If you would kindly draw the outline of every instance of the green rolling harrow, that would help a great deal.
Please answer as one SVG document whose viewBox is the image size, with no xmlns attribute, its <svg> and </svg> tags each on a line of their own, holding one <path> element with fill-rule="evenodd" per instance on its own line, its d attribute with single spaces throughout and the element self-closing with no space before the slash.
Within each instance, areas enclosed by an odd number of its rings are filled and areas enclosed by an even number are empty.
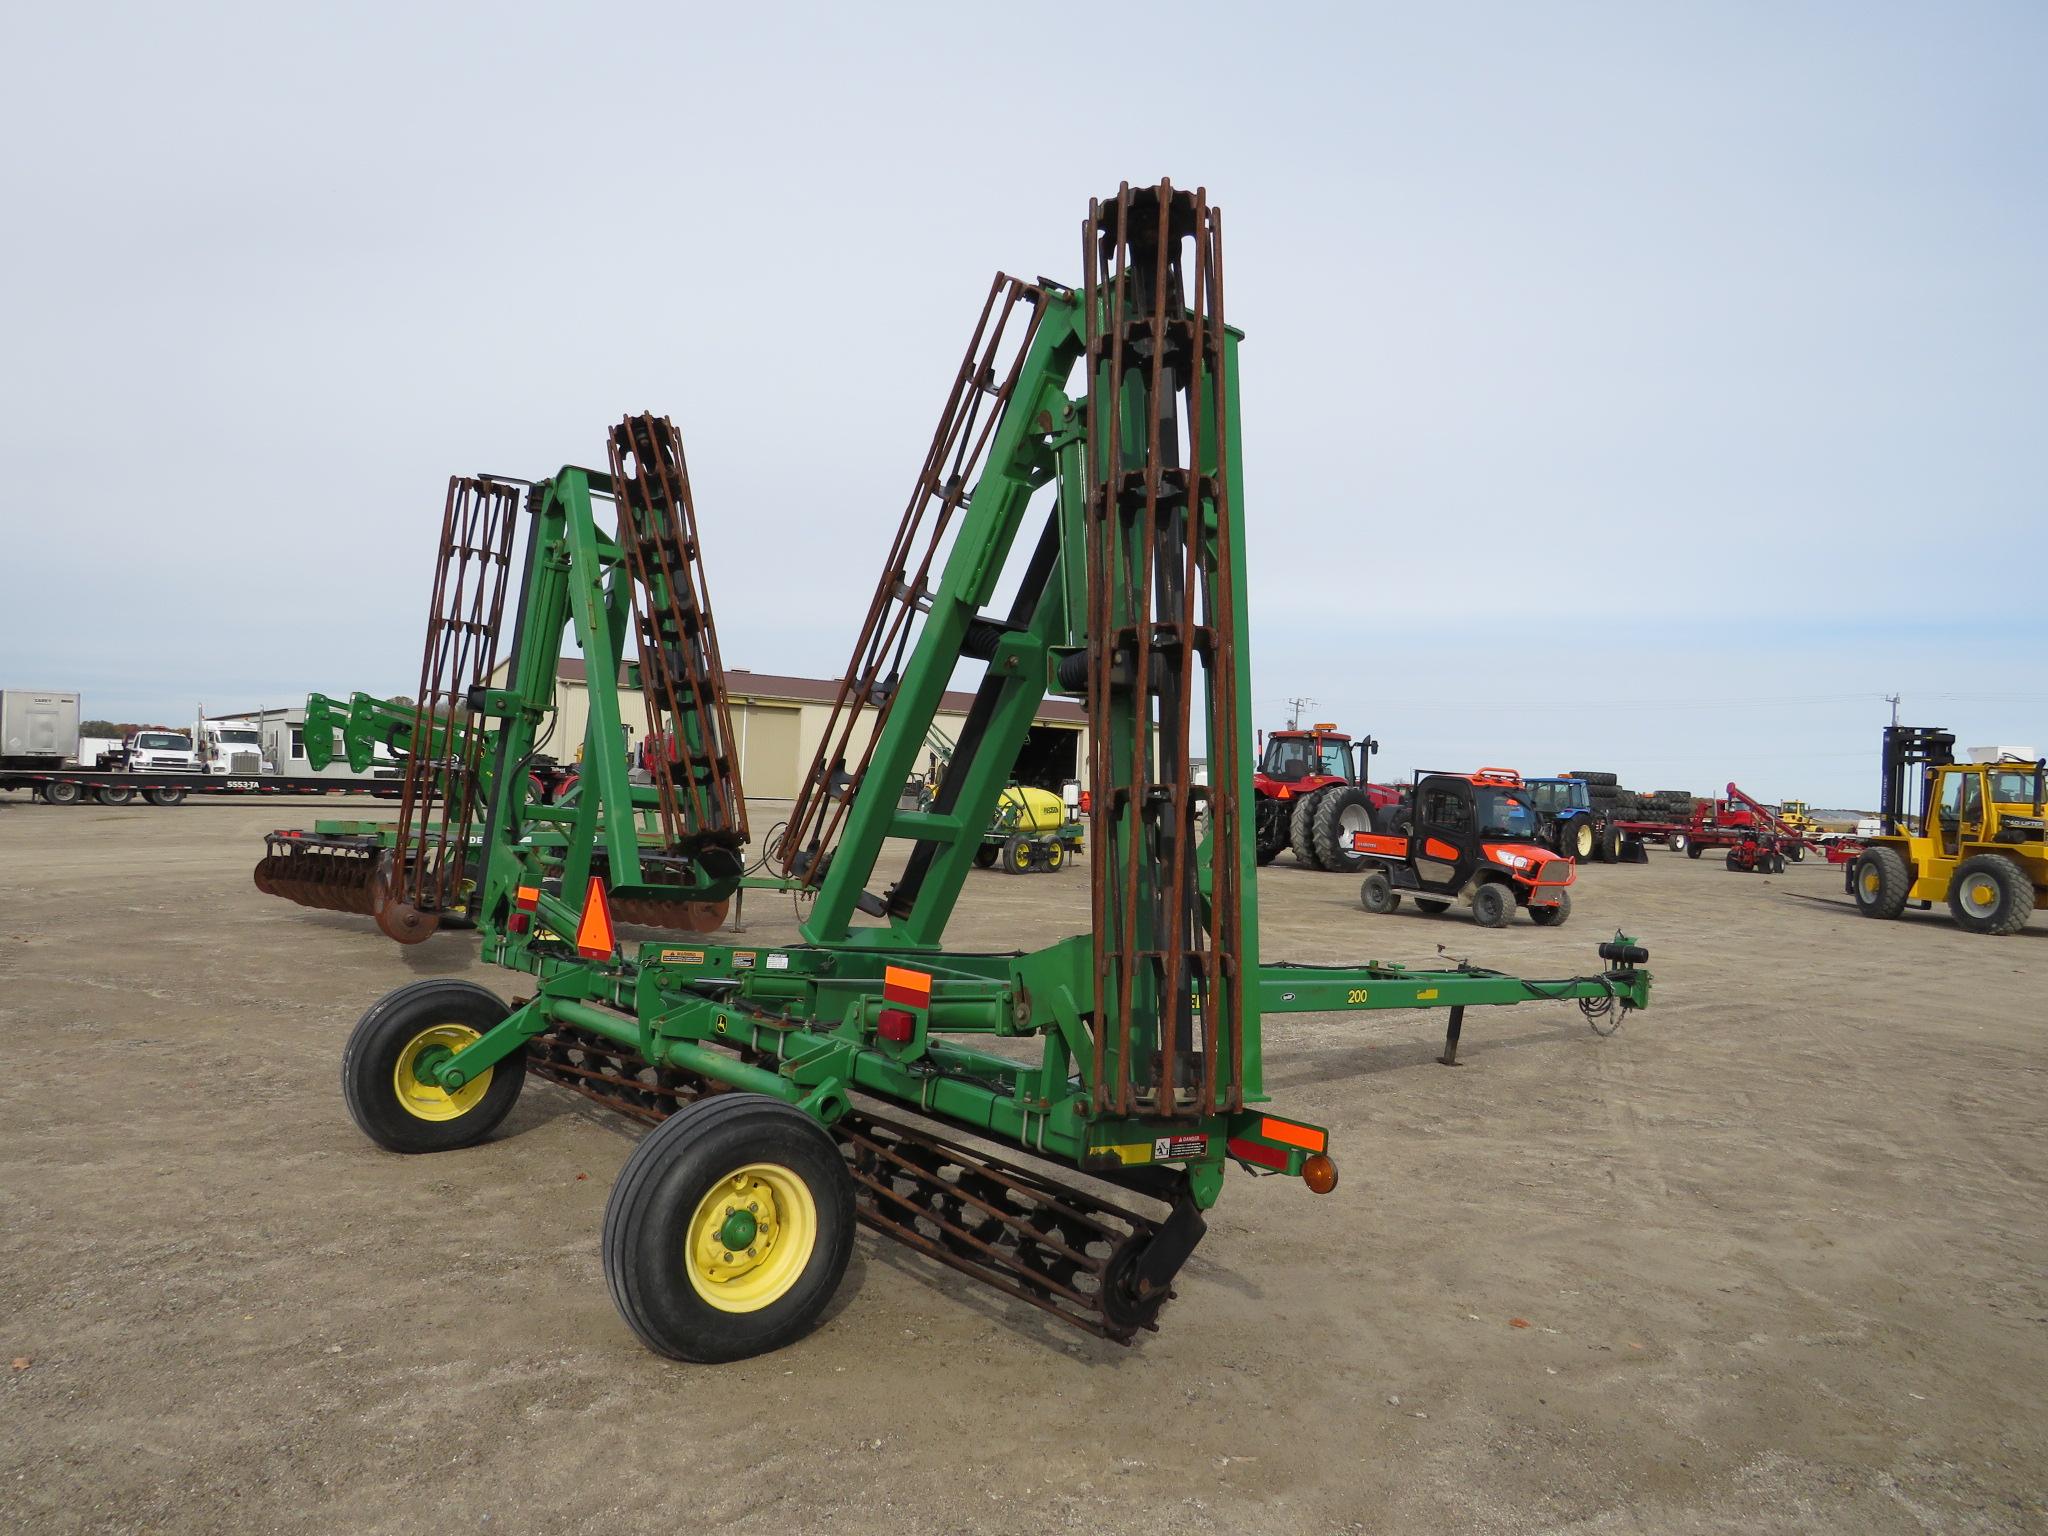
<svg viewBox="0 0 2048 1536">
<path fill-rule="evenodd" d="M 1090 204 L 1080 288 L 996 278 L 894 537 L 817 755 L 763 877 L 812 897 L 797 944 L 622 938 L 621 924 L 707 922 L 747 879 L 747 829 L 681 442 L 665 421 L 638 416 L 613 429 L 605 468 L 565 467 L 524 489 L 489 477 L 457 482 L 444 527 L 404 796 L 378 898 L 388 928 L 413 936 L 461 900 L 489 962 L 526 976 L 515 1001 L 465 982 L 425 981 L 391 992 L 362 1015 L 343 1055 L 344 1095 L 358 1126 L 383 1148 L 419 1154 L 475 1144 L 501 1122 L 532 1073 L 652 1125 L 618 1177 L 603 1224 L 603 1268 L 619 1312 L 651 1349 L 690 1362 L 735 1359 L 786 1345 L 813 1327 L 841 1279 L 857 1223 L 1103 1338 L 1124 1342 L 1154 1326 L 1231 1170 L 1336 1185 L 1327 1131 L 1271 1108 L 1263 1084 L 1263 1020 L 1286 1011 L 1449 1010 L 1448 1057 L 1468 1007 L 1572 998 L 1597 1019 L 1648 1004 L 1642 949 L 1618 938 L 1591 975 L 1537 982 L 1477 969 L 1282 965 L 1260 959 L 1249 753 L 1246 530 L 1235 331 L 1224 323 L 1220 220 L 1204 194 L 1159 184 Z M 1033 951 L 983 954 L 947 947 L 944 933 L 1038 708 L 1049 694 L 1080 701 L 1088 719 L 1090 930 Z M 590 706 L 583 776 L 569 805 L 538 803 L 525 771 L 551 726 L 556 665 L 567 637 L 586 658 Z M 973 675 L 973 702 L 934 796 L 901 801 L 949 683 Z M 653 783 L 633 784 L 618 752 L 622 681 L 648 699 Z M 489 680 L 507 623 L 506 677 Z"/>
</svg>

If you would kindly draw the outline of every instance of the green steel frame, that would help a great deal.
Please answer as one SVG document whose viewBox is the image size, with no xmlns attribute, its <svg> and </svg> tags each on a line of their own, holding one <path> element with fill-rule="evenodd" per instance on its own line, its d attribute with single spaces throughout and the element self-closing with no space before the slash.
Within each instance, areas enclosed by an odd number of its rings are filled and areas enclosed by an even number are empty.
<svg viewBox="0 0 2048 1536">
<path fill-rule="evenodd" d="M 1426 971 L 1373 963 L 1338 968 L 1258 964 L 1254 839 L 1235 838 L 1235 896 L 1248 970 L 1234 984 L 1239 1047 L 1222 1052 L 1212 1097 L 1195 1105 L 1100 1091 L 1105 1070 L 1130 1083 L 1143 1063 L 1104 1058 L 1095 938 L 1083 934 L 1026 954 L 964 954 L 944 949 L 944 930 L 1034 716 L 1048 691 L 1086 692 L 1068 658 L 1090 656 L 1088 491 L 1109 469 L 1088 464 L 1087 398 L 1068 389 L 1092 342 L 1083 294 L 1036 289 L 1037 323 L 891 702 L 797 945 L 770 947 L 670 940 L 582 954 L 574 941 L 598 896 L 674 895 L 677 872 L 647 866 L 634 815 L 652 802 L 616 750 L 628 615 L 618 542 L 598 526 L 592 503 L 611 489 L 604 472 L 570 466 L 536 486 L 507 685 L 472 701 L 494 728 L 479 919 L 485 960 L 535 976 L 534 995 L 474 1043 L 435 1062 L 430 1079 L 452 1092 L 556 1024 L 593 1032 L 646 1060 L 791 1103 L 829 1127 L 860 1093 L 890 1100 L 1062 1164 L 1111 1174 L 1154 1162 L 1182 1172 L 1196 1205 L 1210 1205 L 1232 1160 L 1254 1172 L 1302 1173 L 1308 1155 L 1298 1141 L 1271 1137 L 1263 1103 L 1261 1016 L 1272 1013 L 1450 1009 L 1454 1027 L 1468 1007 L 1575 998 L 1590 1008 L 1647 1006 L 1651 978 L 1625 947 L 1598 974 L 1535 982 L 1472 967 Z M 1237 332 L 1216 340 L 1226 360 L 1211 388 L 1212 475 L 1226 484 L 1196 536 L 1238 555 L 1229 569 L 1205 571 L 1239 638 L 1230 655 L 1214 657 L 1232 713 L 1214 724 L 1249 742 L 1242 474 L 1235 389 Z M 590 706 L 582 793 L 569 808 L 530 804 L 521 771 L 548 724 L 565 630 L 586 658 Z M 971 729 L 949 768 L 944 810 L 904 810 L 898 799 L 962 659 L 985 662 Z M 1248 752 L 1215 754 L 1233 767 L 1207 801 L 1211 832 L 1191 854 L 1204 902 L 1215 899 L 1214 824 L 1252 802 Z M 1053 488 L 1016 603 L 993 643 L 973 640 L 1041 490 Z M 882 996 L 891 967 L 913 968 L 931 977 L 929 1006 L 902 1008 Z M 892 839 L 912 844 L 908 874 L 887 892 L 870 891 L 877 862 Z M 1112 824 L 1090 849 L 1094 860 L 1129 860 L 1132 823 Z M 742 882 L 697 870 L 684 873 L 691 893 L 714 900 Z M 1142 730 L 1128 711 L 1104 751 L 1143 755 Z M 1038 1039 L 1032 1060 L 976 1046 L 975 1037 Z M 890 1006 L 913 1015 L 907 1038 L 885 1038 L 877 1025 Z M 1141 989 L 1131 995 L 1153 1014 L 1149 1050 L 1170 1007 Z M 1150 402 L 1126 400 L 1134 422 Z"/>
</svg>

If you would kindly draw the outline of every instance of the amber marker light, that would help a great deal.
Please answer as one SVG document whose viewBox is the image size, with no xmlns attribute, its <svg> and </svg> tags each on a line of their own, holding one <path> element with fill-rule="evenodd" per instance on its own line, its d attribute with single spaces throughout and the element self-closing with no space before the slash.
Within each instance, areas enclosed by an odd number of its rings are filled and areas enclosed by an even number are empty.
<svg viewBox="0 0 2048 1536">
<path fill-rule="evenodd" d="M 1308 1156 L 1303 1163 L 1301 1176 L 1312 1192 L 1319 1194 L 1326 1194 L 1334 1190 L 1338 1182 L 1338 1168 L 1328 1155 L 1319 1153 Z"/>
</svg>

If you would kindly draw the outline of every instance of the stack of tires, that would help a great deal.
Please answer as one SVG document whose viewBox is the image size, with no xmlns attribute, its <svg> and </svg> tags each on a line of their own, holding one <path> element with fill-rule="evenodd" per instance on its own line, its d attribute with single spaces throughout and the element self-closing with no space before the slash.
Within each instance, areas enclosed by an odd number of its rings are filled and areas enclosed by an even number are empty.
<svg viewBox="0 0 2048 1536">
<path fill-rule="evenodd" d="M 1613 827 L 1616 822 L 1659 823 L 1677 828 L 1691 825 L 1694 798 L 1689 791 L 1665 790 L 1642 792 L 1622 788 L 1615 773 L 1572 769 L 1563 776 L 1585 781 L 1600 829 L 1595 842 L 1594 857 L 1602 862 L 1641 862 L 1647 857 L 1641 838 L 1624 839 Z M 1693 853 L 1685 833 L 1675 830 L 1667 836 L 1672 850 Z"/>
</svg>

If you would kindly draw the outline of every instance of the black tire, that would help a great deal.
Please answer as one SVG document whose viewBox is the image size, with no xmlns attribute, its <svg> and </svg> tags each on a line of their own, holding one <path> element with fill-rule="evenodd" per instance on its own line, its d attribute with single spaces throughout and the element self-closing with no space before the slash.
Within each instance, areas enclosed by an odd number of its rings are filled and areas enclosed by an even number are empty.
<svg viewBox="0 0 2048 1536">
<path fill-rule="evenodd" d="M 1602 829 L 1596 853 L 1597 860 L 1606 863 L 1617 863 L 1621 861 L 1622 839 L 1619 830 L 1610 824 Z"/>
<path fill-rule="evenodd" d="M 1675 830 L 1667 836 L 1667 845 L 1673 853 L 1691 853 L 1691 841 L 1689 833 Z"/>
<path fill-rule="evenodd" d="M 1306 868 L 1317 869 L 1321 867 L 1316 855 L 1314 840 L 1314 817 L 1317 803 L 1328 790 L 1319 790 L 1295 802 L 1289 825 L 1289 844 L 1296 862 Z"/>
<path fill-rule="evenodd" d="M 842 1280 L 855 1230 L 853 1187 L 844 1159 L 829 1134 L 798 1109 L 763 1094 L 721 1093 L 693 1102 L 660 1124 L 634 1148 L 611 1192 L 603 1225 L 602 1264 L 613 1300 L 633 1332 L 651 1349 L 672 1359 L 712 1364 L 755 1356 L 789 1345 L 814 1327 Z M 752 1192 L 773 1209 L 783 1200 L 790 1208 L 775 1225 L 777 1236 L 803 1245 L 778 1252 L 771 1244 L 754 1265 L 723 1279 L 693 1273 L 693 1225 L 719 1217 L 714 1198 L 720 1186 L 738 1178 L 734 1198 Z M 720 1286 L 744 1281 L 751 1274 L 768 1283 L 768 1294 L 741 1307 L 711 1300 Z M 716 1243 L 731 1235 L 713 1227 L 701 1263 L 711 1269 Z"/>
<path fill-rule="evenodd" d="M 187 795 L 187 790 L 181 787 L 150 788 L 143 792 L 145 798 L 150 804 L 161 807 L 175 806 L 183 802 Z"/>
<path fill-rule="evenodd" d="M 1859 910 L 1866 916 L 1883 919 L 1897 918 L 1905 911 L 1912 880 L 1903 856 L 1896 850 L 1888 847 L 1872 847 L 1859 854 L 1850 869 L 1849 888 Z"/>
<path fill-rule="evenodd" d="M 1284 802 L 1273 796 L 1260 795 L 1256 797 L 1255 834 L 1257 861 L 1262 867 L 1288 847 L 1288 833 L 1293 807 L 1292 802 Z"/>
<path fill-rule="evenodd" d="M 1555 906 L 1545 907 L 1531 904 L 1527 909 L 1531 921 L 1538 926 L 1550 927 L 1561 926 L 1568 920 L 1571 909 L 1571 899 L 1569 891 L 1560 891 Z"/>
<path fill-rule="evenodd" d="M 1334 873 L 1355 873 L 1365 867 L 1368 856 L 1352 851 L 1350 839 L 1354 832 L 1374 832 L 1371 798 L 1363 787 L 1339 786 L 1327 789 L 1316 796 L 1312 832 L 1314 850 L 1320 867 Z"/>
<path fill-rule="evenodd" d="M 487 1079 L 451 1094 L 422 1084 L 411 1101 L 401 1097 L 398 1074 L 410 1051 L 436 1047 L 451 1050 L 500 1023 L 511 1011 L 509 1005 L 489 990 L 466 981 L 435 979 L 400 987 L 373 1004 L 356 1024 L 342 1053 L 342 1094 L 352 1119 L 368 1138 L 390 1151 L 413 1154 L 452 1150 L 479 1142 L 503 1120 L 517 1100 L 524 1080 L 525 1045 L 489 1068 Z M 454 1112 L 440 1115 L 441 1105 Z"/>
<path fill-rule="evenodd" d="M 1031 872 L 1035 862 L 1028 838 L 1018 835 L 1011 835 L 1002 845 L 1001 860 L 1004 871 L 1013 874 L 1025 874 Z"/>
<path fill-rule="evenodd" d="M 1615 786 L 1620 783 L 1616 773 L 1573 770 L 1563 776 L 1582 780 L 1590 786 Z"/>
<path fill-rule="evenodd" d="M 81 786 L 65 781 L 53 780 L 41 785 L 44 800 L 48 803 L 56 805 L 71 805 L 79 802 L 83 794 Z"/>
<path fill-rule="evenodd" d="M 1591 862 L 1597 841 L 1592 823 L 1584 818 L 1577 818 L 1559 824 L 1555 841 L 1556 851 L 1578 863 Z"/>
<path fill-rule="evenodd" d="M 1377 915 L 1383 915 L 1394 912 L 1400 905 L 1401 897 L 1393 888 L 1389 876 L 1382 870 L 1375 870 L 1365 876 L 1361 886 L 1360 901 L 1365 911 Z"/>
<path fill-rule="evenodd" d="M 1409 807 L 1403 803 L 1398 802 L 1379 807 L 1374 814 L 1375 829 L 1383 835 L 1408 837 L 1412 829 L 1412 817 Z"/>
<path fill-rule="evenodd" d="M 1482 927 L 1500 927 L 1510 922 L 1516 909 L 1516 902 L 1512 892 L 1506 885 L 1497 881 L 1489 881 L 1478 886 L 1472 894 L 1472 911 L 1475 922 Z"/>
<path fill-rule="evenodd" d="M 1701 844 L 1688 839 L 1684 846 L 1684 852 L 1688 858 L 1695 859 L 1701 858 L 1705 850 Z"/>
<path fill-rule="evenodd" d="M 1804 845 L 1795 843 L 1785 850 L 1785 857 L 1794 863 L 1803 862 L 1806 852 Z"/>
<path fill-rule="evenodd" d="M 130 803 L 135 797 L 135 790 L 108 786 L 100 786 L 94 792 L 94 797 L 101 805 L 118 805 Z"/>
<path fill-rule="evenodd" d="M 1726 867 L 1732 871 L 1740 868 L 1735 850 L 1731 849 L 1726 856 Z"/>
<path fill-rule="evenodd" d="M 998 847 L 985 842 L 974 851 L 973 864 L 980 869 L 994 868 L 1003 851 Z"/>
<path fill-rule="evenodd" d="M 1064 867 L 1066 860 L 1066 850 L 1063 843 L 1055 838 L 1046 841 L 1042 846 L 1038 868 L 1041 872 L 1054 873 Z"/>
<path fill-rule="evenodd" d="M 1449 910 L 1452 904 L 1448 901 L 1439 899 L 1418 897 L 1415 902 L 1416 908 L 1427 915 L 1436 916 L 1441 915 Z"/>
<path fill-rule="evenodd" d="M 2012 860 L 1996 854 L 1978 854 L 1962 861 L 1950 886 L 1949 899 L 1951 913 L 1958 925 L 1971 932 L 2000 936 L 2010 935 L 2024 927 L 2034 911 L 2035 895 L 2029 876 Z"/>
</svg>

